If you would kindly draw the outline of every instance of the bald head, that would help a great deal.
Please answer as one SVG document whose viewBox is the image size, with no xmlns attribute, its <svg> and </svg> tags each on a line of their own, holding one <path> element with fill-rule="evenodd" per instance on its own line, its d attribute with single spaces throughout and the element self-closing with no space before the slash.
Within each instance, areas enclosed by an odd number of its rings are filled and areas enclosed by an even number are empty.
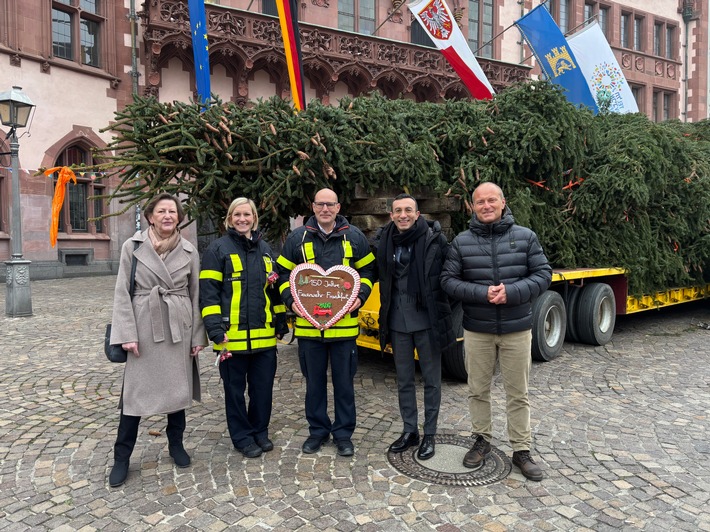
<svg viewBox="0 0 710 532">
<path fill-rule="evenodd" d="M 476 188 L 473 193 L 473 210 L 479 222 L 487 224 L 496 222 L 500 220 L 504 211 L 506 203 L 502 189 L 497 185 L 493 183 L 483 183 Z"/>
</svg>

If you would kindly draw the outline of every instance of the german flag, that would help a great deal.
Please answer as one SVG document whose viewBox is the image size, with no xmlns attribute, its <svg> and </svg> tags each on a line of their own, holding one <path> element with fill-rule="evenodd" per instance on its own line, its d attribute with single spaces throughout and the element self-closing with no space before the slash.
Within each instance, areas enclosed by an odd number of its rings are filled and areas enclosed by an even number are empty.
<svg viewBox="0 0 710 532">
<path fill-rule="evenodd" d="M 303 68 L 298 20 L 298 5 L 297 0 L 276 0 L 284 44 L 285 56 L 287 64 L 290 82 L 292 98 L 295 106 L 298 111 L 303 110 L 306 105 L 305 98 Z"/>
</svg>

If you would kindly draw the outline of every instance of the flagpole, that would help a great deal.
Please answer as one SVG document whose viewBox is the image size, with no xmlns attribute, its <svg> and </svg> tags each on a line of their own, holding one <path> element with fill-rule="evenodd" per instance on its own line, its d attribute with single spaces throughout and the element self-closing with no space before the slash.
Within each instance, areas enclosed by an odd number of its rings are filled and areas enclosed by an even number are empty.
<svg viewBox="0 0 710 532">
<path fill-rule="evenodd" d="M 495 40 L 502 35 L 511 28 L 515 26 L 514 22 L 513 24 L 510 25 L 493 37 L 488 41 L 480 46 L 474 51 L 473 52 L 475 56 L 480 50 L 484 48 Z"/>
<path fill-rule="evenodd" d="M 401 10 L 402 5 L 404 5 L 404 1 L 400 6 L 399 8 L 393 10 L 382 22 L 373 32 L 373 33 L 370 35 L 375 36 L 378 30 L 395 15 L 398 11 L 401 13 L 400 8 Z"/>
</svg>

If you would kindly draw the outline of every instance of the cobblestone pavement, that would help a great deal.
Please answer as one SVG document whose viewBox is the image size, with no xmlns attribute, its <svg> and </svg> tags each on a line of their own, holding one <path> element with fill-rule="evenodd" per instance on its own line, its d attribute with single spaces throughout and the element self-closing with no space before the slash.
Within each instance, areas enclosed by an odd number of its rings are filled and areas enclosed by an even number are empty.
<svg viewBox="0 0 710 532">
<path fill-rule="evenodd" d="M 375 354 L 361 355 L 356 381 L 358 425 L 353 438 L 357 452 L 353 458 L 338 457 L 332 442 L 318 455 L 303 455 L 299 449 L 308 433 L 303 414 L 304 386 L 293 345 L 280 350 L 271 433 L 276 449 L 256 459 L 245 459 L 232 449 L 224 419 L 222 391 L 211 353 L 201 356 L 204 401 L 188 411 L 187 448 L 194 458 L 191 468 L 177 470 L 168 455 L 162 415 L 143 420 L 126 485 L 112 490 L 106 480 L 111 461 L 123 367 L 106 362 L 102 352 L 103 327 L 110 319 L 114 276 L 33 282 L 33 318 L 0 318 L 0 530 L 286 530 L 357 531 L 437 530 L 443 532 L 486 530 L 710 530 L 710 332 L 701 325 L 710 322 L 710 304 L 701 302 L 620 319 L 612 342 L 603 348 L 566 344 L 562 356 L 548 363 L 534 363 L 531 380 L 535 453 L 547 476 L 541 483 L 527 482 L 515 467 L 506 479 L 487 486 L 465 487 L 430 484 L 401 475 L 387 462 L 386 449 L 401 431 L 392 361 Z M 444 382 L 439 429 L 442 434 L 470 436 L 465 384 L 448 380 Z M 501 383 L 495 380 L 494 428 L 497 446 L 508 455 Z"/>
</svg>

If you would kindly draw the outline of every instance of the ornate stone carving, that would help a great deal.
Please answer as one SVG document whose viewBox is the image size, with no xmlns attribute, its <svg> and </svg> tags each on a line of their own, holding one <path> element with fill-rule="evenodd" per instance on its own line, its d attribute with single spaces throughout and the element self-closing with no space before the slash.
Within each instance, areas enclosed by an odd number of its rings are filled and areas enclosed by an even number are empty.
<svg viewBox="0 0 710 532">
<path fill-rule="evenodd" d="M 240 37 L 244 36 L 246 32 L 246 22 L 244 18 L 235 16 L 230 12 L 223 13 L 211 11 L 207 22 L 208 28 L 208 32 L 215 32 L 231 36 Z"/>
<path fill-rule="evenodd" d="M 677 73 L 676 65 L 672 63 L 670 63 L 666 65 L 666 77 L 667 77 L 674 80 L 676 79 Z"/>
<path fill-rule="evenodd" d="M 645 62 L 643 57 L 639 56 L 640 57 L 636 57 L 634 61 L 635 69 L 642 72 L 645 71 Z"/>
<path fill-rule="evenodd" d="M 406 63 L 408 58 L 407 50 L 393 44 L 391 45 L 377 46 L 377 60 L 388 62 L 394 65 Z"/>
<path fill-rule="evenodd" d="M 257 39 L 266 41 L 273 44 L 281 41 L 281 31 L 279 25 L 275 22 L 270 20 L 268 21 L 254 21 L 253 28 L 253 37 Z"/>
<path fill-rule="evenodd" d="M 621 60 L 621 67 L 625 69 L 630 69 L 632 65 L 632 58 L 631 54 L 627 53 L 622 53 Z"/>
<path fill-rule="evenodd" d="M 656 76 L 663 76 L 664 74 L 664 70 L 663 65 L 664 67 L 663 61 L 661 61 L 657 60 L 656 62 L 655 60 L 655 66 L 654 70 Z"/>
<path fill-rule="evenodd" d="M 348 54 L 365 59 L 371 57 L 372 51 L 372 43 L 359 38 L 352 38 L 348 37 L 346 38 L 342 38 L 340 42 L 340 53 Z"/>
<path fill-rule="evenodd" d="M 388 9 L 388 16 L 389 20 L 395 23 L 401 24 L 403 21 L 403 15 L 401 7 L 404 3 L 404 0 L 392 0 L 392 7 Z"/>
<path fill-rule="evenodd" d="M 333 41 L 332 36 L 320 31 L 316 29 L 317 30 L 301 30 L 302 44 L 302 48 L 305 50 L 311 50 L 315 52 L 323 52 L 332 50 L 332 43 Z"/>
<path fill-rule="evenodd" d="M 457 75 L 438 51 L 406 42 L 396 43 L 392 41 L 364 35 L 357 35 L 331 28 L 302 24 L 300 29 L 305 72 L 320 98 L 327 95 L 337 81 L 347 83 L 352 94 L 357 95 L 377 87 L 398 97 L 401 92 L 414 94 L 418 100 L 437 100 L 441 95 L 466 97 L 467 91 Z M 212 3 L 207 9 L 209 41 L 213 59 L 237 66 L 238 76 L 251 76 L 255 67 L 267 71 L 276 85 L 277 93 L 289 94 L 284 84 L 287 79 L 280 26 L 275 18 L 257 13 L 236 12 Z M 145 11 L 140 13 L 147 60 L 145 93 L 156 95 L 161 81 L 160 69 L 168 59 L 175 56 L 186 57 L 185 51 L 192 49 L 188 14 L 185 0 L 150 0 L 143 3 Z M 529 77 L 528 67 L 481 59 L 479 63 L 497 91 L 510 84 Z M 237 81 L 235 101 L 248 102 L 248 81 Z M 311 0 L 317 7 L 328 7 L 330 0 Z M 395 0 L 393 8 L 401 8 L 400 0 Z"/>
<path fill-rule="evenodd" d="M 413 55 L 414 64 L 415 64 L 422 68 L 429 70 L 438 70 L 440 65 L 440 54 L 433 54 L 432 52 L 420 50 L 416 50 Z"/>
<path fill-rule="evenodd" d="M 42 73 L 49 74 L 51 73 L 51 66 L 49 62 L 45 60 L 40 63 L 40 70 Z"/>
<path fill-rule="evenodd" d="M 166 22 L 177 24 L 179 26 L 185 26 L 189 27 L 189 15 L 187 2 L 173 1 L 165 1 L 161 3 L 160 10 L 160 19 Z"/>
<path fill-rule="evenodd" d="M 15 53 L 10 55 L 10 62 L 11 66 L 21 67 L 21 59 L 20 55 Z"/>
</svg>

